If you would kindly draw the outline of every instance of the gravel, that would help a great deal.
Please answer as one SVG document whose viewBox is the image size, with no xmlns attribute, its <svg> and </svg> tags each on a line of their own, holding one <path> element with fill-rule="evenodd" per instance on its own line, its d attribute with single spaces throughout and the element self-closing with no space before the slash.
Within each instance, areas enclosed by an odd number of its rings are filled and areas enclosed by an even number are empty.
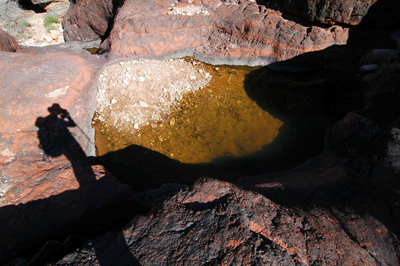
<svg viewBox="0 0 400 266">
<path fill-rule="evenodd" d="M 201 63 L 193 62 L 188 62 L 182 59 L 171 59 L 166 61 L 144 60 L 124 61 L 108 65 L 99 76 L 99 85 L 97 95 L 97 100 L 98 104 L 97 111 L 99 120 L 104 122 L 109 126 L 113 126 L 119 131 L 129 131 L 133 133 L 137 130 L 153 121 L 156 122 L 161 120 L 170 113 L 170 107 L 179 102 L 185 93 L 192 92 L 205 87 L 211 79 L 211 75 L 201 67 Z"/>
</svg>

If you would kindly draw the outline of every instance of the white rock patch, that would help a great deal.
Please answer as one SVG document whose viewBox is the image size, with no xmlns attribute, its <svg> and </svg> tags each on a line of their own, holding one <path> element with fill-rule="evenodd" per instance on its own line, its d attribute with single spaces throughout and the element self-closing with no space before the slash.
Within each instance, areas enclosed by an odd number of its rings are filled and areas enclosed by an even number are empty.
<svg viewBox="0 0 400 266">
<path fill-rule="evenodd" d="M 128 131 L 132 132 L 138 130 L 141 126 L 149 124 L 152 121 L 159 121 L 170 112 L 170 107 L 182 98 L 185 93 L 192 92 L 206 86 L 211 79 L 211 75 L 203 69 L 199 64 L 187 62 L 181 59 L 171 59 L 166 61 L 144 60 L 121 62 L 107 66 L 99 77 L 99 85 L 97 95 L 98 108 L 97 106 L 98 119 L 106 122 L 106 124 L 116 127 L 120 131 Z"/>
</svg>

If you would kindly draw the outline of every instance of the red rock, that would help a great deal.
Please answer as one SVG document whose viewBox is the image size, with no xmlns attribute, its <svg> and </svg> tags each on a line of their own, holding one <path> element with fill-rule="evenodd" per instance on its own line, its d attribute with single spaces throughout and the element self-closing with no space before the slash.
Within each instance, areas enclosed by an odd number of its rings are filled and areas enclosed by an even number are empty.
<svg viewBox="0 0 400 266">
<path fill-rule="evenodd" d="M 377 0 L 349 0 L 347 1 L 331 0 L 321 2 L 316 0 L 284 0 L 284 6 L 287 11 L 297 16 L 301 16 L 311 23 L 316 23 L 330 24 L 341 23 L 353 25 L 358 25 L 367 13 L 369 9 Z"/>
<path fill-rule="evenodd" d="M 72 133 L 88 155 L 94 155 L 94 131 L 91 127 L 91 119 L 97 104 L 93 100 L 95 92 L 94 84 L 97 72 L 105 62 L 105 61 L 85 51 L 80 47 L 65 44 L 61 46 L 41 48 L 25 48 L 14 54 L 0 52 L 0 64 L 1 74 L 0 78 L 1 102 L 0 120 L 3 143 L 9 142 L 8 146 L 2 147 L 2 151 L 8 149 L 8 154 L 15 154 L 15 158 L 20 158 L 19 154 L 32 158 L 41 156 L 37 147 L 37 141 L 35 121 L 39 117 L 46 117 L 49 113 L 47 109 L 55 103 L 68 111 L 78 126 L 70 129 Z M 15 140 L 20 138 L 31 139 L 28 146 Z M 12 162 L 12 156 L 2 156 L 0 160 L 6 160 Z"/>
<path fill-rule="evenodd" d="M 105 35 L 110 23 L 113 19 L 114 14 L 112 13 L 116 7 L 112 6 L 118 1 L 105 0 L 101 1 L 95 0 L 78 0 L 76 1 L 72 1 L 69 10 L 62 20 L 62 24 L 64 31 L 64 37 L 65 41 L 91 41 L 99 39 Z"/>
<path fill-rule="evenodd" d="M 17 42 L 12 36 L 0 29 L 0 51 L 4 51 L 13 52 L 17 51 L 19 48 L 19 46 Z"/>
<path fill-rule="evenodd" d="M 323 49 L 334 44 L 345 44 L 349 30 L 336 26 L 334 28 L 306 27 L 289 20 L 284 19 L 280 11 L 273 10 L 249 1 L 242 1 L 238 3 L 223 2 L 219 0 L 201 1 L 181 1 L 174 6 L 166 1 L 137 1 L 129 0 L 124 3 L 117 15 L 108 41 L 102 44 L 103 51 L 109 51 L 112 58 L 137 56 L 141 57 L 156 58 L 180 56 L 193 56 L 201 60 L 212 63 L 225 63 L 248 64 L 252 65 L 269 63 L 274 61 L 287 59 L 304 52 Z M 189 15 L 187 10 L 192 10 L 193 14 Z"/>
<path fill-rule="evenodd" d="M 90 264 L 96 261 L 102 265 L 114 264 L 119 265 L 253 265 L 381 265 L 399 265 L 397 244 L 397 239 L 378 221 L 372 217 L 353 214 L 351 219 L 342 220 L 340 214 L 320 208 L 314 208 L 307 212 L 297 209 L 285 208 L 256 193 L 242 190 L 228 183 L 209 179 L 202 179 L 195 184 L 193 189 L 180 192 L 146 215 L 134 218 L 118 235 L 109 234 L 100 238 L 63 258 L 52 265 L 69 265 L 85 262 Z"/>
<path fill-rule="evenodd" d="M 96 104 L 94 95 L 96 74 L 105 61 L 72 44 L 42 48 L 23 49 L 16 53 L 0 52 L 0 103 L 2 107 L 0 113 L 0 233 L 0 264 L 11 258 L 40 248 L 47 240 L 66 236 L 84 230 L 88 232 L 100 224 L 112 223 L 127 211 L 130 212 L 137 207 L 141 209 L 141 204 L 135 197 L 130 187 L 119 183 L 101 165 L 91 166 L 87 161 L 86 155 L 94 155 L 94 133 L 91 127 L 91 122 Z M 71 122 L 65 132 L 51 132 L 51 126 L 56 126 L 63 119 L 59 118 L 51 125 L 50 112 L 55 113 L 56 103 L 69 112 Z M 50 149 L 46 149 L 46 138 L 55 143 L 48 143 L 53 148 L 59 145 L 60 152 L 50 153 Z"/>
</svg>

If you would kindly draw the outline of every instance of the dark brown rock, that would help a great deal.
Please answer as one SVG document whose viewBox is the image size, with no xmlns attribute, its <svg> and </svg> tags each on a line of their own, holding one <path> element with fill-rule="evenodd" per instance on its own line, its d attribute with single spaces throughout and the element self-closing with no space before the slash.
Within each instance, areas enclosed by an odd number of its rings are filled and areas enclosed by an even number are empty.
<svg viewBox="0 0 400 266">
<path fill-rule="evenodd" d="M 19 46 L 17 42 L 12 36 L 0 29 L 0 51 L 14 52 L 18 50 L 19 48 Z"/>
<path fill-rule="evenodd" d="M 337 26 L 328 29 L 317 27 L 306 27 L 289 20 L 284 19 L 280 11 L 266 8 L 251 1 L 229 2 L 219 0 L 203 1 L 181 1 L 175 4 L 170 1 L 138 1 L 130 0 L 125 2 L 118 12 L 108 40 L 102 44 L 103 52 L 108 52 L 112 58 L 121 57 L 135 57 L 160 58 L 178 56 L 191 56 L 210 63 L 227 63 L 257 65 L 290 58 L 301 53 L 322 49 L 334 44 L 345 43 L 347 39 L 348 30 Z"/>
<path fill-rule="evenodd" d="M 316 207 L 307 212 L 283 207 L 256 193 L 242 190 L 228 183 L 209 179 L 202 179 L 195 184 L 193 189 L 180 192 L 146 215 L 134 219 L 117 235 L 112 233 L 102 237 L 67 256 L 52 265 L 67 265 L 83 263 L 87 265 L 153 265 L 256 265 L 399 265 L 398 256 L 398 240 L 378 221 L 371 216 L 352 213 L 351 217 L 341 215 L 338 211 L 332 212 Z"/>
<path fill-rule="evenodd" d="M 101 1 L 91 0 L 78 0 L 76 1 L 72 1 L 69 10 L 62 20 L 62 24 L 64 31 L 64 37 L 65 41 L 81 41 L 85 42 L 99 39 L 105 35 L 110 24 L 112 23 L 115 12 L 119 1 L 105 0 Z"/>
<path fill-rule="evenodd" d="M 369 9 L 377 0 L 352 0 L 348 1 L 330 0 L 325 1 L 309 0 L 284 0 L 284 8 L 289 12 L 297 16 L 300 16 L 313 23 L 318 23 L 329 24 L 342 23 L 352 25 L 358 25 L 367 13 Z"/>
</svg>

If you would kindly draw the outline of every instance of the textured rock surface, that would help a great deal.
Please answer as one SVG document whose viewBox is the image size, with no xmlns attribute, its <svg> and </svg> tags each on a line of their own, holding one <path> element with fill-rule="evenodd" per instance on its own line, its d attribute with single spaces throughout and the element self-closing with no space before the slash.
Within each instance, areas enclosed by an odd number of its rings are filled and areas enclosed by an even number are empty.
<svg viewBox="0 0 400 266">
<path fill-rule="evenodd" d="M 114 10 L 118 5 L 119 1 L 105 0 L 101 1 L 93 0 L 81 0 L 79 1 L 72 1 L 69 9 L 62 22 L 62 24 L 64 31 L 64 37 L 65 41 L 82 41 L 84 42 L 99 39 L 105 35 L 110 23 L 112 22 L 115 10 Z"/>
<path fill-rule="evenodd" d="M 104 60 L 92 55 L 80 47 L 73 44 L 65 44 L 65 45 L 41 48 L 26 48 L 17 53 L 0 53 L 0 67 L 1 71 L 0 82 L 2 108 L 0 112 L 1 132 L 3 140 L 12 139 L 31 134 L 35 135 L 37 128 L 35 124 L 36 118 L 48 115 L 48 107 L 57 102 L 62 108 L 66 109 L 79 127 L 70 128 L 72 133 L 89 156 L 94 155 L 93 139 L 94 131 L 91 127 L 91 119 L 97 104 L 92 101 L 96 91 L 94 82 L 97 70 L 103 65 Z M 37 149 L 31 150 L 31 146 L 24 145 L 19 141 L 12 141 L 13 145 L 20 145 L 20 148 L 7 147 L 15 153 L 19 152 L 24 153 L 30 152 L 35 158 Z M 2 160 L 12 161 L 11 158 Z"/>
<path fill-rule="evenodd" d="M 378 0 L 352 0 L 348 1 L 332 0 L 323 1 L 315 0 L 284 0 L 284 6 L 287 11 L 297 16 L 301 16 L 310 22 L 317 23 L 331 24 L 340 23 L 355 25 L 359 24 L 364 16 L 366 15 L 369 9 Z"/>
<path fill-rule="evenodd" d="M 253 1 L 223 1 L 219 0 L 203 1 L 181 1 L 177 3 L 173 1 L 141 1 L 131 0 L 125 2 L 117 14 L 109 39 L 102 44 L 102 52 L 110 52 L 111 57 L 137 57 L 158 58 L 176 56 L 192 56 L 203 61 L 214 63 L 229 63 L 255 65 L 286 59 L 308 51 L 319 50 L 334 44 L 345 43 L 348 35 L 348 30 L 337 26 L 326 29 L 314 26 L 306 27 L 289 20 L 283 19 L 280 11 L 268 8 L 262 5 L 258 5 Z"/>
<path fill-rule="evenodd" d="M 94 155 L 93 132 L 91 121 L 95 107 L 95 78 L 97 70 L 103 65 L 104 61 L 79 47 L 70 44 L 62 46 L 41 48 L 23 49 L 16 53 L 0 52 L 0 103 L 2 107 L 0 113 L 0 236 L 0 262 L 23 252 L 32 251 L 51 238 L 64 237 L 72 232 L 95 229 L 98 224 L 110 222 L 131 208 L 124 205 L 135 200 L 130 187 L 120 184 L 100 166 L 90 166 L 86 161 L 84 151 L 89 155 Z M 68 111 L 74 125 L 70 124 L 66 132 L 51 132 L 48 124 L 38 122 L 50 117 L 49 112 L 54 112 L 55 102 Z M 103 215 L 113 203 L 120 207 L 112 207 L 112 215 Z M 61 148 L 59 152 L 53 150 L 58 144 Z M 46 139 L 49 143 L 50 148 L 46 149 Z M 133 202 L 130 207 L 136 207 Z M 58 139 L 57 134 L 63 135 Z"/>
<path fill-rule="evenodd" d="M 193 189 L 180 192 L 146 215 L 134 219 L 118 234 L 108 234 L 65 257 L 52 265 L 65 265 L 84 263 L 88 265 L 168 265 L 172 264 L 195 265 L 360 265 L 398 265 L 398 240 L 378 221 L 371 216 L 352 213 L 348 217 L 338 211 L 329 211 L 316 207 L 307 212 L 283 207 L 256 193 L 242 190 L 228 183 L 209 179 L 202 179 L 195 184 Z"/>
<path fill-rule="evenodd" d="M 17 51 L 19 48 L 19 46 L 15 39 L 12 36 L 0 29 L 0 51 L 4 51 L 13 52 Z"/>
</svg>

